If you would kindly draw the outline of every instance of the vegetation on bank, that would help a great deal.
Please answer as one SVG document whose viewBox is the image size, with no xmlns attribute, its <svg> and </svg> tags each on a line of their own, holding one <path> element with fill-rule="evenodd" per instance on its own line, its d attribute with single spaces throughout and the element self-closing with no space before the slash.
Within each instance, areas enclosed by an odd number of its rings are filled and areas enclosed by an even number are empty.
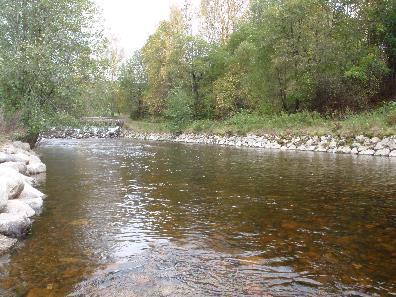
<svg viewBox="0 0 396 297">
<path fill-rule="evenodd" d="M 181 128 L 173 123 L 165 119 L 149 119 L 137 121 L 136 120 L 126 119 L 126 128 L 132 131 L 142 133 L 173 133 L 177 131 L 181 132 L 223 135 L 245 135 L 249 133 L 260 135 L 267 134 L 280 135 L 330 135 L 347 137 L 351 137 L 359 135 L 383 137 L 385 136 L 396 135 L 396 102 L 394 101 L 383 106 L 371 112 L 351 114 L 336 118 L 326 117 L 314 112 L 303 112 L 292 114 L 283 113 L 276 115 L 269 115 L 265 116 L 261 115 L 245 113 L 239 113 L 225 120 L 207 120 L 209 119 L 191 121 Z"/>
<path fill-rule="evenodd" d="M 363 1 L 284 0 L 280 1 L 266 0 L 202 0 L 199 12 L 201 34 L 192 34 L 194 23 L 189 2 L 181 9 L 173 8 L 169 20 L 163 21 L 144 46 L 121 68 L 117 106 L 120 111 L 127 112 L 135 119 L 161 117 L 174 124 L 175 130 L 189 129 L 247 131 L 254 130 L 297 129 L 311 123 L 321 126 L 328 132 L 328 118 L 343 118 L 352 112 L 361 114 L 348 125 L 353 131 L 356 121 L 364 122 L 363 118 L 383 101 L 391 101 L 395 94 L 396 52 L 396 17 L 393 0 Z M 369 131 L 377 129 L 369 126 Z M 385 126 L 379 130 L 388 130 Z M 361 123 L 362 130 L 367 131 Z"/>
<path fill-rule="evenodd" d="M 362 134 L 385 135 L 394 133 L 394 103 L 396 84 L 396 11 L 392 0 L 201 0 L 197 10 L 186 0 L 182 7 L 172 7 L 169 19 L 161 22 L 144 46 L 123 63 L 104 35 L 101 15 L 92 0 L 45 1 L 41 0 L 0 0 L 0 105 L 7 127 L 16 127 L 34 139 L 40 131 L 54 125 L 79 125 L 77 118 L 90 115 L 105 116 L 123 113 L 140 122 L 132 122 L 137 129 L 175 132 L 186 131 L 214 133 L 296 133 L 300 131 L 310 134 Z M 148 122 L 152 119 L 162 119 L 166 124 Z"/>
<path fill-rule="evenodd" d="M 4 120 L 8 127 L 3 128 L 9 130 L 19 130 L 30 137 L 36 135 L 42 130 L 54 124 L 72 122 L 84 115 L 99 113 L 106 113 L 110 108 L 111 86 L 114 80 L 112 76 L 115 62 L 114 55 L 108 41 L 103 34 L 103 28 L 100 14 L 92 0 L 43 1 L 39 0 L 0 0 L 0 109 L 4 114 Z"/>
</svg>

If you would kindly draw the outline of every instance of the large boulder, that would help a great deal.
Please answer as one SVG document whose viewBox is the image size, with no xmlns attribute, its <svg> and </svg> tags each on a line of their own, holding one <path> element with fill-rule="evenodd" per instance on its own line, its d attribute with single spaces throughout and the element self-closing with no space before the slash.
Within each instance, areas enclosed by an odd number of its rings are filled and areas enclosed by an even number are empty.
<svg viewBox="0 0 396 297">
<path fill-rule="evenodd" d="M 0 211 L 1 211 L 5 208 L 7 204 L 8 198 L 7 184 L 6 184 L 5 180 L 1 179 L 0 180 Z"/>
<path fill-rule="evenodd" d="M 24 143 L 19 141 L 14 141 L 13 143 L 12 141 L 12 146 L 18 149 L 20 149 L 26 151 L 30 151 L 31 149 L 29 144 L 28 143 Z"/>
<path fill-rule="evenodd" d="M 40 159 L 37 155 L 31 154 L 29 156 L 29 164 L 34 163 L 41 163 L 41 160 Z"/>
<path fill-rule="evenodd" d="M 25 199 L 40 198 L 44 198 L 45 196 L 45 194 L 34 188 L 30 185 L 31 184 L 26 183 L 24 184 L 24 188 L 20 195 L 19 194 L 19 199 Z"/>
<path fill-rule="evenodd" d="M 40 162 L 32 162 L 27 165 L 27 174 L 30 175 L 35 175 L 39 174 L 47 172 L 46 171 L 46 166 L 44 163 Z"/>
<path fill-rule="evenodd" d="M 7 236 L 16 237 L 21 237 L 27 233 L 30 229 L 32 223 L 30 219 L 25 216 L 15 214 L 5 213 L 1 213 L 0 216 L 0 233 Z"/>
<path fill-rule="evenodd" d="M 9 154 L 4 152 L 0 152 L 0 163 L 8 162 L 12 162 L 15 161 L 15 160 L 12 154 Z"/>
<path fill-rule="evenodd" d="M 17 172 L 14 168 L 8 167 L 1 167 L 0 165 L 0 179 L 4 177 L 8 177 L 14 175 L 15 175 L 24 180 L 24 182 L 32 185 L 34 183 L 34 179 L 31 177 L 26 176 Z"/>
<path fill-rule="evenodd" d="M 6 167 L 15 169 L 17 171 L 22 174 L 26 174 L 27 170 L 27 167 L 25 163 L 23 162 L 5 162 L 0 164 L 0 168 Z"/>
<path fill-rule="evenodd" d="M 25 182 L 24 178 L 21 176 L 24 176 L 18 173 L 18 172 L 11 168 L 0 168 L 0 179 L 4 181 L 6 185 L 7 189 L 8 197 L 10 199 L 14 199 L 18 197 L 22 192 L 24 190 Z"/>
<path fill-rule="evenodd" d="M 23 152 L 19 152 L 13 155 L 13 157 L 15 162 L 22 162 L 26 164 L 28 164 L 30 160 L 30 156 L 27 153 Z"/>
<path fill-rule="evenodd" d="M 33 209 L 37 215 L 41 213 L 43 205 L 43 198 L 22 198 L 15 201 L 20 201 L 24 203 Z"/>
<path fill-rule="evenodd" d="M 29 218 L 35 215 L 36 212 L 27 204 L 20 200 L 18 199 L 14 199 L 16 200 L 8 200 L 7 204 L 5 208 L 4 213 L 12 214 L 17 215 L 23 216 Z"/>
</svg>

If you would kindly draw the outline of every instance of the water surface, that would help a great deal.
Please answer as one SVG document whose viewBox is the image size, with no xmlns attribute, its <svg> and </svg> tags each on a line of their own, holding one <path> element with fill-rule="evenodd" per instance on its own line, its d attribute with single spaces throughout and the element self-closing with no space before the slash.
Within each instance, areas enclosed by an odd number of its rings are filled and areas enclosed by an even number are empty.
<svg viewBox="0 0 396 297">
<path fill-rule="evenodd" d="M 382 296 L 396 294 L 396 159 L 303 152 L 287 152 L 213 146 L 142 142 L 131 140 L 51 140 L 43 143 L 39 150 L 48 169 L 47 178 L 41 189 L 48 195 L 42 215 L 36 219 L 31 234 L 12 255 L 2 258 L 0 264 L 0 293 L 19 296 L 286 296 Z"/>
</svg>

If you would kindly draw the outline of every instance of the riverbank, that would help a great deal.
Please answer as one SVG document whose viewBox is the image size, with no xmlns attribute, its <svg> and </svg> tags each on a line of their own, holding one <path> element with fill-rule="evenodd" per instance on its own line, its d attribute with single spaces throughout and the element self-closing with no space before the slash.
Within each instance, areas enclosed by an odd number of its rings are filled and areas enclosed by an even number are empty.
<svg viewBox="0 0 396 297">
<path fill-rule="evenodd" d="M 146 140 L 166 141 L 252 147 L 271 149 L 302 151 L 312 151 L 361 155 L 369 155 L 396 157 L 396 104 L 392 102 L 368 113 L 355 114 L 336 119 L 325 118 L 315 113 L 303 112 L 289 115 L 285 114 L 266 116 L 242 113 L 223 121 L 203 120 L 192 122 L 181 129 L 179 135 L 172 133 L 172 124 L 165 121 L 135 121 L 125 118 L 124 137 Z"/>
<path fill-rule="evenodd" d="M 315 136 L 304 135 L 300 136 L 258 135 L 250 134 L 246 136 L 227 136 L 199 134 L 186 134 L 177 135 L 166 133 L 142 133 L 131 131 L 125 131 L 123 137 L 143 140 L 203 144 L 210 144 L 228 146 L 244 147 L 249 147 L 295 151 L 311 151 L 360 155 L 366 155 L 390 157 L 396 157 L 396 136 L 380 138 L 376 137 L 371 138 L 361 135 L 351 138 L 336 137 L 331 135 Z"/>
<path fill-rule="evenodd" d="M 34 187 L 45 177 L 46 167 L 41 161 L 35 152 L 31 150 L 29 144 L 20 142 L 6 142 L 5 137 L 0 144 L 0 255 L 4 254 L 15 246 L 21 238 L 27 235 L 31 228 L 34 216 L 39 215 L 41 212 L 45 195 Z"/>
<path fill-rule="evenodd" d="M 264 115 L 244 113 L 239 113 L 229 118 L 222 120 L 211 120 L 207 119 L 191 121 L 184 125 L 180 125 L 161 118 L 146 119 L 137 121 L 124 117 L 125 126 L 127 129 L 142 133 L 169 133 L 178 131 L 189 134 L 232 135 L 243 136 L 250 134 L 261 136 L 266 135 L 291 136 L 299 136 L 303 135 L 314 136 L 331 135 L 346 138 L 352 138 L 358 135 L 363 135 L 370 138 L 374 137 L 383 138 L 389 136 L 396 135 L 396 103 L 395 101 L 368 112 L 350 114 L 327 117 L 314 112 L 301 112 L 293 114 L 280 114 Z"/>
</svg>

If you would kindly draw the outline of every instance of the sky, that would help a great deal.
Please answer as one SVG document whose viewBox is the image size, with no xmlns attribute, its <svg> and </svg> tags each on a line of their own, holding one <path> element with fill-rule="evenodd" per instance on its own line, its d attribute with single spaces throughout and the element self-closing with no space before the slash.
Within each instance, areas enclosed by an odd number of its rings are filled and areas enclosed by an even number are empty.
<svg viewBox="0 0 396 297">
<path fill-rule="evenodd" d="M 125 57 L 131 56 L 134 51 L 141 48 L 149 36 L 154 32 L 160 21 L 168 18 L 169 14 L 169 7 L 172 5 L 180 5 L 184 0 L 95 0 L 98 6 L 102 9 L 105 22 L 106 29 L 111 38 L 114 39 L 114 44 L 121 50 L 121 54 Z M 196 4 L 200 0 L 189 0 Z"/>
</svg>

